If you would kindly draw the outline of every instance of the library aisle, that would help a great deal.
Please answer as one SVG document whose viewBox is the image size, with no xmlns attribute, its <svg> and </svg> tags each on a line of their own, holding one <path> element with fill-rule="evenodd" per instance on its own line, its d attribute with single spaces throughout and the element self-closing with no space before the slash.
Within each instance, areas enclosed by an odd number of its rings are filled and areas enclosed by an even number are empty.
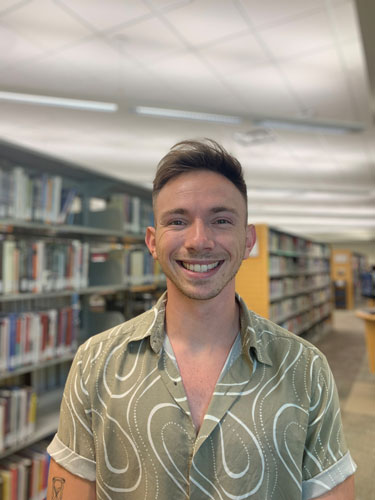
<svg viewBox="0 0 375 500">
<path fill-rule="evenodd" d="M 375 453 L 375 375 L 369 372 L 363 321 L 356 317 L 354 310 L 335 310 L 333 316 L 332 331 L 325 335 L 320 339 L 315 339 L 314 343 L 327 357 L 334 375 L 338 389 L 341 405 L 345 433 L 352 456 L 357 465 L 356 480 L 356 500 L 375 500 L 375 477 L 374 473 Z"/>
</svg>

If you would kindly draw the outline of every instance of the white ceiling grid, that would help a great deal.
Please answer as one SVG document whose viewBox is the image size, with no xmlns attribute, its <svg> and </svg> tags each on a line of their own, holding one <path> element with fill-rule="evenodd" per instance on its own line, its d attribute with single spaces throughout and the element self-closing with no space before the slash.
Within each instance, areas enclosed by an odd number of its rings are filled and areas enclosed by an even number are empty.
<svg viewBox="0 0 375 500">
<path fill-rule="evenodd" d="M 185 138 L 206 136 L 219 140 L 242 161 L 249 190 L 250 220 L 273 224 L 295 232 L 317 235 L 325 239 L 372 239 L 375 231 L 375 135 L 362 42 L 354 0 L 201 0 L 2 0 L 0 8 L 0 91 L 6 91 L 116 102 L 120 108 L 117 113 L 109 114 L 0 102 L 0 136 L 92 167 L 135 182 L 150 186 L 157 162 L 173 143 Z M 265 140 L 247 146 L 235 139 L 239 132 L 247 133 L 257 127 L 254 120 L 262 117 L 362 123 L 365 129 L 362 133 L 338 136 L 269 129 Z M 137 104 L 241 116 L 243 122 L 237 126 L 141 117 L 132 112 Z"/>
</svg>

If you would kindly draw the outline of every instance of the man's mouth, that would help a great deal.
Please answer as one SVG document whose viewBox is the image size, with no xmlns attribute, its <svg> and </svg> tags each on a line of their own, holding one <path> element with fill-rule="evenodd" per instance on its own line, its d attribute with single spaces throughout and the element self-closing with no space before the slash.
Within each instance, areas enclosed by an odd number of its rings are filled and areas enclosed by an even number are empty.
<svg viewBox="0 0 375 500">
<path fill-rule="evenodd" d="M 221 262 L 221 261 L 214 262 L 209 264 L 195 264 L 182 261 L 180 261 L 180 264 L 187 270 L 199 273 L 204 273 L 209 271 L 217 267 L 218 267 Z"/>
</svg>

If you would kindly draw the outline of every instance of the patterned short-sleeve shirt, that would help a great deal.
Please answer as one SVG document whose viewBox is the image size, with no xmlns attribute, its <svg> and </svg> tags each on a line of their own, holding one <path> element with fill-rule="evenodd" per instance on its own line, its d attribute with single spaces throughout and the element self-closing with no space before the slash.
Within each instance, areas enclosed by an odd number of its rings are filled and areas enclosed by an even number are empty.
<svg viewBox="0 0 375 500">
<path fill-rule="evenodd" d="M 78 349 L 64 391 L 58 431 L 48 449 L 55 461 L 74 474 L 96 482 L 97 498 L 105 500 L 208 499 L 296 500 L 313 498 L 326 493 L 353 473 L 355 469 L 344 440 L 336 387 L 325 357 L 311 344 L 250 311 L 239 297 L 241 334 L 240 354 L 229 363 L 219 380 L 198 434 L 195 429 L 178 367 L 169 352 L 163 348 L 165 337 L 164 327 L 166 294 L 153 309 L 127 322 L 91 338 Z"/>
</svg>

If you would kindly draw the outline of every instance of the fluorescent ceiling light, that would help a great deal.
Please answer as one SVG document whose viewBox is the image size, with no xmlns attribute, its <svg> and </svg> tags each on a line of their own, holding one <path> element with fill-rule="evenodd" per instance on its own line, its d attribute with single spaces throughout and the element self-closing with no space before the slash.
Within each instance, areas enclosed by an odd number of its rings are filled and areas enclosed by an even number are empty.
<svg viewBox="0 0 375 500">
<path fill-rule="evenodd" d="M 349 207 L 339 206 L 341 207 L 327 205 L 323 206 L 319 205 L 320 206 L 288 205 L 283 204 L 272 205 L 268 204 L 264 205 L 261 204 L 249 203 L 248 212 L 249 210 L 250 215 L 289 215 L 301 216 L 310 215 L 318 215 L 322 217 L 334 216 L 341 217 L 358 217 L 371 218 L 375 221 L 375 207 Z"/>
<path fill-rule="evenodd" d="M 200 112 L 189 111 L 174 109 L 161 108 L 141 106 L 137 106 L 135 109 L 135 113 L 141 115 L 158 117 L 173 118 L 199 121 L 219 123 L 230 124 L 240 124 L 242 121 L 240 117 L 227 115 L 216 114 Z"/>
<path fill-rule="evenodd" d="M 342 217 L 329 216 L 327 217 L 321 217 L 304 214 L 300 216 L 282 215 L 264 215 L 256 214 L 252 215 L 250 211 L 248 219 L 250 223 L 260 223 L 274 225 L 292 225 L 296 227 L 302 227 L 306 229 L 313 225 L 322 226 L 337 226 L 343 229 L 343 223 L 346 230 L 349 226 L 355 228 L 371 228 L 375 231 L 375 222 L 373 218 L 369 219 L 361 217 L 357 218 L 345 218 L 344 223 Z"/>
<path fill-rule="evenodd" d="M 11 92 L 0 92 L 0 100 L 7 101 L 42 105 L 77 109 L 104 112 L 115 112 L 118 108 L 117 104 L 113 103 L 81 100 L 47 96 L 15 93 Z"/>
<path fill-rule="evenodd" d="M 288 199 L 289 203 L 298 202 L 304 202 L 308 201 L 315 202 L 364 202 L 375 201 L 375 194 L 373 191 L 363 189 L 355 191 L 354 188 L 350 191 L 303 191 L 302 189 L 264 188 L 260 187 L 258 188 L 251 188 L 247 189 L 247 193 L 249 202 L 260 201 L 260 202 L 264 201 L 268 203 L 272 201 Z"/>
<path fill-rule="evenodd" d="M 299 132 L 306 132 L 311 133 L 311 132 L 337 135 L 347 133 L 355 133 L 363 131 L 363 126 L 358 123 L 345 123 L 315 122 L 314 121 L 308 122 L 296 120 L 288 120 L 268 118 L 266 119 L 255 120 L 255 123 L 260 126 L 267 128 L 279 130 L 283 130 Z"/>
</svg>

